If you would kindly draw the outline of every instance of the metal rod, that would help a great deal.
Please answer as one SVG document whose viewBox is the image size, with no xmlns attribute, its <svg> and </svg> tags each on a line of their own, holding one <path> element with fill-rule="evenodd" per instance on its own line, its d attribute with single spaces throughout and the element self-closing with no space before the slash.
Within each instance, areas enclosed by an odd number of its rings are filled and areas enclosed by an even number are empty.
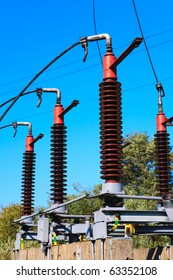
<svg viewBox="0 0 173 280">
<path fill-rule="evenodd" d="M 32 142 L 30 145 L 32 145 L 32 146 L 39 140 L 43 138 L 44 134 L 40 133 Z"/>
<path fill-rule="evenodd" d="M 122 62 L 130 53 L 142 43 L 143 39 L 138 37 L 136 38 L 135 38 L 129 47 L 120 55 L 112 65 L 111 68 L 114 68 Z"/>
<path fill-rule="evenodd" d="M 38 215 L 45 214 L 49 212 L 51 212 L 56 209 L 70 204 L 78 201 L 88 197 L 88 194 L 81 196 L 66 202 L 61 204 L 54 205 L 53 207 L 46 209 L 43 211 L 39 211 L 33 214 L 29 215 L 25 217 L 20 217 L 22 218 L 13 221 L 13 223 L 17 223 L 29 218 L 29 217 L 33 217 Z"/>
<path fill-rule="evenodd" d="M 8 124 L 4 126 L 0 127 L 0 129 L 3 129 L 10 126 L 13 126 L 13 123 L 9 124 Z"/>
<path fill-rule="evenodd" d="M 58 117 L 62 117 L 63 116 L 68 112 L 74 107 L 76 107 L 79 103 L 79 101 L 77 100 L 73 100 L 73 102 L 65 109 L 60 113 Z"/>
<path fill-rule="evenodd" d="M 106 194 L 106 196 L 110 196 L 111 197 L 112 195 L 119 198 L 130 199 L 136 199 L 149 200 L 153 200 L 162 201 L 163 199 L 163 198 L 159 196 L 160 197 L 152 196 L 141 196 L 133 195 L 117 194 L 115 193 L 111 195 L 111 193 L 107 194 L 109 193 L 102 193 L 97 195 L 91 196 L 90 195 L 89 199 L 102 197 L 103 195 L 103 198 Z"/>
<path fill-rule="evenodd" d="M 43 212 L 44 214 L 47 213 L 51 212 L 57 209 L 70 204 L 80 200 L 84 198 L 87 198 L 88 197 L 87 193 L 86 195 L 81 196 L 66 202 L 61 204 L 54 205 L 49 208 L 44 210 Z"/>
<path fill-rule="evenodd" d="M 163 200 L 163 198 L 161 197 L 147 196 L 139 196 L 133 195 L 135 196 L 129 195 L 117 195 L 115 196 L 120 197 L 126 199 L 136 199 L 151 200 Z"/>
</svg>

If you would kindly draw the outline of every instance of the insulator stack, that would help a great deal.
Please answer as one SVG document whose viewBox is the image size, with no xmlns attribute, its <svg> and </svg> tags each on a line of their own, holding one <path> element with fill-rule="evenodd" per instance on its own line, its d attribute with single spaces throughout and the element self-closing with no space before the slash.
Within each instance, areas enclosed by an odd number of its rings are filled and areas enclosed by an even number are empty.
<svg viewBox="0 0 173 280">
<path fill-rule="evenodd" d="M 64 197 L 66 194 L 66 158 L 66 128 L 67 127 L 62 124 L 54 124 L 51 128 L 51 158 L 51 183 L 52 181 L 51 188 L 51 200 L 58 204 L 63 203 L 64 199 Z"/>
<path fill-rule="evenodd" d="M 100 135 L 101 142 L 100 140 L 101 147 L 100 145 L 101 151 L 101 175 L 102 173 L 101 179 L 105 179 L 106 183 L 113 182 L 120 182 L 122 175 L 122 121 L 121 104 L 122 106 L 121 97 L 121 84 L 113 79 L 108 79 L 100 83 Z"/>
<path fill-rule="evenodd" d="M 23 215 L 31 215 L 33 211 L 34 190 L 35 172 L 35 160 L 36 156 L 34 152 L 32 151 L 27 151 L 23 154 L 23 158 L 22 177 L 22 205 Z"/>
<path fill-rule="evenodd" d="M 51 188 L 50 199 L 53 200 L 54 205 L 55 204 L 60 204 L 64 202 L 64 198 L 66 194 L 66 172 L 67 174 L 66 167 L 66 158 L 67 160 L 66 154 L 67 156 L 66 149 L 66 141 L 67 143 L 66 136 L 66 127 L 64 124 L 64 109 L 62 105 L 61 104 L 61 98 L 60 94 L 57 98 L 57 102 L 54 108 L 54 124 L 51 128 Z"/>
<path fill-rule="evenodd" d="M 136 38 L 131 44 L 121 55 L 118 59 L 114 56 L 111 42 L 111 38 L 109 41 L 107 35 L 107 51 L 103 59 L 103 81 L 100 85 L 100 128 L 101 167 L 101 179 L 106 179 L 102 187 L 102 193 L 106 197 L 105 204 L 107 203 L 107 206 L 119 206 L 123 203 L 121 199 L 110 199 L 110 194 L 122 193 L 122 185 L 121 181 L 122 177 L 122 167 L 123 155 L 122 148 L 123 150 L 122 139 L 122 114 L 121 109 L 122 105 L 121 98 L 121 84 L 117 80 L 116 68 L 122 60 L 124 60 L 135 48 L 139 46 L 142 41 L 142 38 Z"/>
<path fill-rule="evenodd" d="M 159 191 L 161 196 L 165 198 L 171 193 L 171 185 L 172 177 L 171 173 L 170 154 L 170 149 L 169 134 L 167 133 L 166 126 L 168 121 L 165 115 L 162 111 L 162 107 L 157 115 L 156 121 L 157 127 L 157 132 L 155 135 L 155 141 L 156 161 L 156 174 L 157 178 L 158 190 Z"/>
<path fill-rule="evenodd" d="M 172 175 L 171 177 L 170 160 L 170 149 L 169 134 L 166 132 L 159 132 L 155 134 L 155 139 L 156 159 L 156 165 L 157 163 L 156 169 L 156 173 L 158 184 L 159 191 L 161 196 L 164 197 L 169 194 L 170 194 L 171 190 L 171 186 L 170 186 Z"/>
</svg>

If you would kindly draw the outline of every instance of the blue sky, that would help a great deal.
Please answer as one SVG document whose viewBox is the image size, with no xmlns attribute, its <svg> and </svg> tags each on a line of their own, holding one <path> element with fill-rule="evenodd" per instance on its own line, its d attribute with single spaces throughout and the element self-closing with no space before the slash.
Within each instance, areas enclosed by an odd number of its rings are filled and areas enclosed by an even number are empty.
<svg viewBox="0 0 173 280">
<path fill-rule="evenodd" d="M 37 73 L 56 56 L 84 36 L 95 35 L 93 12 L 93 0 L 68 0 L 64 1 L 50 0 L 11 1 L 7 0 L 0 3 L 0 25 L 1 33 L 0 56 L 0 104 L 19 93 L 33 77 Z M 97 45 L 94 41 L 89 46 L 89 52 L 87 60 L 83 63 L 83 47 L 78 46 L 61 58 L 33 83 L 28 90 L 38 87 L 50 87 L 59 88 L 62 93 L 62 102 L 65 109 L 74 99 L 78 99 L 80 104 L 65 116 L 65 124 L 67 128 L 67 153 L 68 157 L 67 184 L 68 193 L 74 193 L 73 184 L 81 184 L 85 190 L 92 189 L 94 185 L 101 183 L 100 175 L 99 134 L 99 84 L 102 80 L 102 68 Z M 117 68 L 118 80 L 122 85 L 123 136 L 136 132 L 145 132 L 152 138 L 156 130 L 155 120 L 157 112 L 157 92 L 155 88 L 156 81 L 143 43 L 139 48 L 127 57 Z M 173 26 L 172 15 L 173 5 L 172 0 L 144 0 L 135 0 L 136 5 L 143 30 L 150 54 L 159 80 L 162 84 L 166 95 L 163 100 L 165 114 L 169 119 L 173 114 L 173 73 L 172 69 L 173 59 Z M 19 99 L 3 119 L 0 126 L 16 121 L 31 122 L 33 127 L 33 136 L 36 137 L 40 133 L 44 133 L 44 138 L 35 144 L 36 162 L 35 197 L 35 206 L 43 205 L 47 206 L 48 194 L 50 190 L 50 128 L 53 123 L 53 110 L 56 98 L 55 93 L 48 94 L 44 93 L 41 107 L 37 109 L 37 99 L 36 94 L 31 94 Z M 135 37 L 141 37 L 132 2 L 131 0 L 115 1 L 95 0 L 95 9 L 97 33 L 109 33 L 112 39 L 114 53 L 117 58 L 129 45 Z M 13 128 L 0 129 L 0 152 L 1 156 L 0 175 L 1 188 L 0 205 L 5 206 L 11 203 L 20 203 L 21 191 L 22 157 L 25 147 L 25 140 L 27 133 L 27 127 L 18 127 L 17 137 L 13 138 Z M 99 41 L 102 58 L 105 53 L 105 41 Z M 173 139 L 172 127 L 168 128 L 172 145 Z M 0 111 L 1 116 L 7 107 L 4 106 Z"/>
</svg>

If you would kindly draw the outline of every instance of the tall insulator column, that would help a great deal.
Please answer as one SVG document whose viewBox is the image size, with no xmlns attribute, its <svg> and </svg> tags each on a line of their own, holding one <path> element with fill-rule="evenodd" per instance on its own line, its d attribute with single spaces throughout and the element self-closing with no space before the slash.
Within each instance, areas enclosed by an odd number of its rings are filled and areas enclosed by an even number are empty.
<svg viewBox="0 0 173 280">
<path fill-rule="evenodd" d="M 31 215 L 33 211 L 34 193 L 35 172 L 35 160 L 36 156 L 34 152 L 34 148 L 32 144 L 34 140 L 33 136 L 32 135 L 28 135 L 26 139 L 26 149 L 24 155 L 23 153 L 23 158 L 22 177 L 22 191 L 21 202 L 22 206 L 23 216 L 30 215 Z"/>
<path fill-rule="evenodd" d="M 122 174 L 122 123 L 121 118 L 122 120 L 121 111 L 121 87 L 120 89 L 121 84 L 118 82 L 110 79 L 101 83 L 100 84 L 100 131 L 101 137 L 100 135 L 101 142 L 100 140 L 101 146 L 101 174 L 104 174 L 100 177 L 106 180 L 106 182 L 116 182 L 114 183 L 120 182 Z"/>
<path fill-rule="evenodd" d="M 156 122 L 157 124 L 157 132 L 155 135 L 155 139 L 156 159 L 156 173 L 158 185 L 158 189 L 162 197 L 165 198 L 171 193 L 171 183 L 172 179 L 170 163 L 170 148 L 169 135 L 167 132 L 166 127 L 167 119 L 162 111 L 157 114 Z"/>
<path fill-rule="evenodd" d="M 101 179 L 106 180 L 102 187 L 102 192 L 116 193 L 122 191 L 121 181 L 122 173 L 122 119 L 121 104 L 122 106 L 121 97 L 121 84 L 117 80 L 115 69 L 110 68 L 116 60 L 114 55 L 111 51 L 106 53 L 103 60 L 103 67 L 104 73 L 103 82 L 100 83 L 100 139 L 101 167 Z M 109 206 L 115 206 L 115 202 L 113 198 L 105 200 Z"/>
<path fill-rule="evenodd" d="M 54 204 L 60 204 L 64 202 L 64 198 L 66 194 L 66 172 L 67 174 L 66 167 L 66 158 L 67 160 L 66 153 L 66 126 L 64 126 L 64 117 L 59 115 L 64 111 L 64 110 L 62 106 L 59 101 L 58 101 L 54 109 L 54 124 L 51 128 L 51 188 L 52 186 L 50 195 L 52 200 Z"/>
</svg>

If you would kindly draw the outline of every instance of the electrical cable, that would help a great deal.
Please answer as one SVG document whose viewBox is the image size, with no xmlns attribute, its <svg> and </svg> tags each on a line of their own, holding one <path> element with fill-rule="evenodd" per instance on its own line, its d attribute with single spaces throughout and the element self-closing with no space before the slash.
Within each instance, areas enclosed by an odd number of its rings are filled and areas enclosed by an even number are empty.
<svg viewBox="0 0 173 280">
<path fill-rule="evenodd" d="M 125 90 L 123 90 L 123 93 L 136 90 L 141 88 L 153 85 L 153 82 L 145 84 L 139 86 L 130 88 Z M 51 110 L 50 110 L 40 113 L 24 116 L 24 118 L 32 118 L 43 115 L 47 114 L 51 112 Z M 80 105 L 84 105 L 82 104 L 93 102 L 99 99 L 99 97 L 95 97 L 97 98 L 88 99 L 83 101 L 80 101 Z M 169 77 L 162 80 L 163 81 L 173 80 L 173 76 L 171 77 Z M 22 96 L 29 93 L 30 92 L 27 92 L 22 95 Z M 11 98 L 13 99 L 16 97 Z M 13 122 L 12 119 L 11 122 Z M 1 106 L 3 105 L 2 103 Z"/>
<path fill-rule="evenodd" d="M 140 30 L 143 38 L 147 53 L 151 66 L 154 75 L 157 83 L 156 86 L 157 91 L 158 89 L 158 112 L 156 120 L 157 126 L 157 131 L 155 135 L 154 141 L 155 151 L 155 162 L 156 160 L 155 171 L 157 184 L 157 188 L 159 192 L 164 201 L 164 199 L 168 199 L 172 193 L 172 183 L 173 177 L 172 179 L 171 164 L 169 134 L 166 129 L 167 123 L 172 121 L 167 121 L 170 119 L 167 119 L 163 112 L 162 101 L 162 97 L 165 96 L 163 88 L 157 77 L 154 67 L 144 36 L 142 29 L 137 11 L 134 0 L 132 0 L 137 19 Z"/>
<path fill-rule="evenodd" d="M 93 17 L 94 25 L 95 35 L 99 34 L 97 33 L 96 20 L 95 5 L 95 0 L 93 0 Z M 98 41 L 96 41 L 97 45 L 100 58 L 101 62 L 102 65 L 102 59 L 100 47 Z"/>
<path fill-rule="evenodd" d="M 60 76 L 45 80 L 41 82 L 39 82 L 39 84 L 43 83 L 44 81 L 44 83 L 48 81 L 49 81 L 62 77 L 76 73 L 86 70 L 87 70 L 89 69 L 97 66 L 101 64 L 96 64 L 88 67 L 84 67 L 86 68 L 78 70 L 68 73 L 64 74 Z M 0 108 L 7 104 L 11 101 L 13 100 L 18 96 L 15 96 L 13 97 L 1 104 L 0 103 Z M 23 96 L 37 91 L 35 90 L 31 90 L 33 91 L 26 92 L 21 95 Z M 10 92 L 12 92 L 11 90 Z"/>
<path fill-rule="evenodd" d="M 0 103 L 0 108 L 2 108 L 2 107 L 10 102 L 16 98 L 18 96 L 14 96 L 16 97 L 13 97 L 10 99 L 1 104 Z M 31 90 L 33 91 L 26 92 L 22 94 L 22 96 L 32 93 L 36 92 L 36 90 Z"/>
<path fill-rule="evenodd" d="M 152 35 L 147 36 L 146 38 L 149 39 L 147 38 L 152 38 L 162 34 L 166 34 L 165 33 L 173 31 L 173 28 L 169 28 L 169 29 L 156 33 Z"/>
<path fill-rule="evenodd" d="M 48 114 L 52 112 L 52 110 L 48 110 L 41 113 L 38 113 L 30 115 L 26 115 L 21 118 L 27 119 L 25 118 L 33 118 L 43 115 Z M 126 90 L 123 90 L 123 93 L 126 92 L 139 89 L 147 86 L 153 85 L 153 82 L 146 84 L 136 87 L 130 88 Z M 82 105 L 86 103 L 94 102 L 100 98 L 98 97 L 94 97 L 96 98 L 89 99 L 82 101 L 80 101 L 80 105 Z M 173 77 L 169 77 L 171 78 L 164 79 L 164 81 L 169 79 L 173 79 Z M 13 121 L 11 120 L 10 122 L 12 123 Z"/>
<path fill-rule="evenodd" d="M 75 43 L 61 53 L 52 60 L 43 68 L 34 76 L 31 80 L 23 89 L 16 97 L 11 103 L 9 106 L 2 115 L 1 114 L 0 121 L 1 121 L 14 104 L 22 95 L 25 91 L 39 76 L 55 62 L 66 53 L 70 50 L 76 46 L 80 44 L 80 41 L 79 41 Z"/>
<path fill-rule="evenodd" d="M 50 79 L 44 80 L 43 81 L 38 83 L 38 84 L 49 81 L 59 78 L 76 73 L 83 71 L 96 66 L 100 65 L 101 64 L 97 64 L 81 69 L 64 74 Z M 160 43 L 154 45 L 149 47 L 149 49 L 157 47 L 165 44 L 172 43 L 173 41 L 173 40 L 168 40 L 170 41 L 167 41 Z M 14 81 L 9 82 L 5 84 L 1 84 L 0 87 L 6 85 L 22 80 L 27 79 L 25 78 L 31 77 L 31 75 Z M 3 93 L 0 94 L 0 96 L 1 96 L 17 91 L 19 91 L 21 88 L 17 89 L 11 90 L 10 91 Z M 81 60 L 77 60 L 70 63 L 66 64 L 62 66 L 63 67 L 79 62 Z M 116 48 L 116 50 L 120 48 L 126 47 L 127 45 L 127 43 Z M 52 71 L 61 68 L 61 65 L 60 67 L 55 67 L 49 71 Z M 136 51 L 133 54 L 143 51 L 143 49 Z M 97 54 L 94 55 L 89 57 L 91 58 L 97 56 Z M 152 35 L 146 38 L 152 37 L 156 36 L 154 35 Z M 157 33 L 160 34 L 162 33 Z M 35 85 L 37 84 L 36 82 Z"/>
<path fill-rule="evenodd" d="M 158 77 L 157 77 L 155 69 L 150 55 L 146 41 L 144 35 L 141 24 L 139 18 L 137 10 L 135 3 L 135 2 L 136 1 L 132 0 L 133 5 L 137 20 L 138 24 L 143 40 L 145 46 L 149 61 L 150 61 L 150 64 L 154 75 L 157 83 L 159 83 Z"/>
<path fill-rule="evenodd" d="M 5 86 L 9 84 L 15 83 L 22 80 L 32 77 L 34 75 L 29 75 L 27 76 L 26 76 L 22 78 L 11 81 L 1 84 L 0 83 L 0 87 Z M 173 31 L 173 28 L 169 28 L 169 29 L 153 34 L 146 37 L 146 39 L 149 39 L 165 33 Z M 49 70 L 50 71 L 56 70 L 56 69 L 64 67 L 78 62 L 82 60 L 76 60 L 74 61 L 61 66 L 55 67 L 54 68 Z M 128 45 L 129 44 L 125 44 L 125 45 L 117 47 L 116 49 L 121 48 Z M 165 42 L 155 45 L 156 46 L 167 43 L 167 42 Z M 95 55 L 91 56 L 90 57 L 90 58 L 94 56 L 97 56 Z M 172 41 L 171 39 L 170 41 L 168 41 L 168 43 Z"/>
</svg>

